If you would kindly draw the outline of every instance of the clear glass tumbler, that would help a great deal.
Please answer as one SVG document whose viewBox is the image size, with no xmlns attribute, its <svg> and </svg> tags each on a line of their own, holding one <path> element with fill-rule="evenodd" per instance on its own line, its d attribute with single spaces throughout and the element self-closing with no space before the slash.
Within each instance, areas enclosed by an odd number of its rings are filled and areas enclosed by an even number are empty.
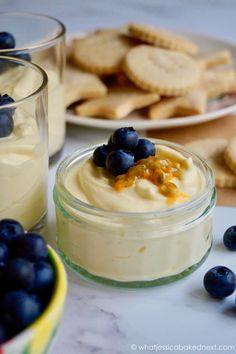
<svg viewBox="0 0 236 354">
<path fill-rule="evenodd" d="M 4 56 L 0 56 L 0 192 L 1 196 L 0 201 L 0 219 L 7 218 L 15 219 L 21 222 L 26 230 L 36 230 L 41 228 L 45 225 L 47 206 L 47 180 L 48 162 L 47 139 L 47 75 L 40 67 L 29 62 Z M 31 78 L 33 75 L 35 79 L 32 82 Z"/>
<path fill-rule="evenodd" d="M 15 40 L 15 48 L 7 49 L 0 49 L 0 55 L 14 56 L 31 61 L 41 66 L 46 72 L 48 76 L 48 118 L 49 140 L 49 156 L 51 157 L 58 153 L 63 147 L 65 135 L 65 105 L 64 100 L 63 77 L 65 62 L 65 27 L 61 22 L 54 18 L 37 14 L 13 12 L 7 13 L 0 13 L 0 17 L 1 31 L 8 32 L 14 36 Z M 32 73 L 31 81 L 35 80 L 36 76 Z"/>
</svg>

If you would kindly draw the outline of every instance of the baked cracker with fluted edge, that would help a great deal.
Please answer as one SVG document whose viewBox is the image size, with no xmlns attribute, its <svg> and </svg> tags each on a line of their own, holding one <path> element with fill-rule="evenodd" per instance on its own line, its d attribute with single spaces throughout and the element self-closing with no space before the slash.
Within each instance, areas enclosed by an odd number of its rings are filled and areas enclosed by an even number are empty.
<svg viewBox="0 0 236 354">
<path fill-rule="evenodd" d="M 202 81 L 201 85 L 204 90 L 206 91 L 208 100 L 209 99 L 211 99 L 221 95 L 236 92 L 236 75 L 234 70 L 229 68 L 222 70 L 205 70 L 202 74 Z"/>
<path fill-rule="evenodd" d="M 164 48 L 173 50 L 180 51 L 193 55 L 197 54 L 198 49 L 196 45 L 190 39 L 186 37 L 164 29 L 162 28 L 158 28 L 153 26 L 136 23 L 130 23 L 128 27 L 128 32 L 129 30 L 130 35 L 144 42 L 158 46 Z"/>
<path fill-rule="evenodd" d="M 204 139 L 202 140 L 197 140 L 187 144 L 186 143 L 186 147 L 191 151 L 195 153 L 205 160 L 212 168 L 214 172 L 215 178 L 215 183 L 217 187 L 224 188 L 236 188 L 236 175 L 226 166 L 224 158 L 225 151 L 227 147 L 227 139 Z"/>
<path fill-rule="evenodd" d="M 68 63 L 65 72 L 65 91 L 66 107 L 73 103 L 77 101 L 82 99 L 97 98 L 105 96 L 107 93 L 107 88 L 105 84 L 101 81 L 99 77 L 94 74 L 86 72 L 78 68 L 73 66 Z"/>
<path fill-rule="evenodd" d="M 232 64 L 232 56 L 229 50 L 226 49 L 226 50 L 219 51 L 203 55 L 196 59 L 201 69 L 210 69 L 214 68 L 218 66 L 224 65 L 228 65 Z"/>
<path fill-rule="evenodd" d="M 161 95 L 168 96 L 176 96 L 183 95 L 190 91 L 198 82 L 200 78 L 200 71 L 199 67 L 193 59 L 187 55 L 180 52 L 162 49 L 146 45 L 139 45 L 129 51 L 124 60 L 124 70 L 130 80 L 137 86 L 144 90 L 152 92 L 157 92 Z"/>
<path fill-rule="evenodd" d="M 162 99 L 158 102 L 150 106 L 148 112 L 148 117 L 153 120 L 158 119 L 164 119 L 172 117 L 189 116 L 202 114 L 206 111 L 207 97 L 206 93 L 202 88 L 197 87 L 192 90 L 184 96 L 180 97 L 170 98 L 166 98 Z"/>
<path fill-rule="evenodd" d="M 130 49 L 135 45 L 134 41 L 130 38 L 121 34 L 121 33 L 114 29 L 115 30 L 104 31 L 96 33 L 90 34 L 90 35 L 80 39 L 75 39 L 73 42 L 73 50 L 72 57 L 73 63 L 83 69 L 96 74 L 100 75 L 111 74 L 116 73 L 121 71 L 122 62 L 125 56 Z"/>
<path fill-rule="evenodd" d="M 135 87 L 131 86 L 120 86 L 109 89 L 108 95 L 102 98 L 98 99 L 90 100 L 77 106 L 75 110 L 78 115 L 84 116 L 95 117 L 99 117 L 111 119 L 120 119 L 126 117 L 130 113 L 136 109 L 142 108 L 147 106 L 159 100 L 159 95 L 156 93 L 150 93 L 142 91 Z"/>
</svg>

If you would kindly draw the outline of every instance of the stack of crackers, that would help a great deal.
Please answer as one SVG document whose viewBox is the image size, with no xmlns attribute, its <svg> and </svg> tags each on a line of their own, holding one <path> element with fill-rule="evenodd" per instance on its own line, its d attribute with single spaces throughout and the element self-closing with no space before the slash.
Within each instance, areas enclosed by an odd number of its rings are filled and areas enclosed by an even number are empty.
<svg viewBox="0 0 236 354">
<path fill-rule="evenodd" d="M 100 117 L 110 119 L 121 119 L 127 117 L 131 112 L 142 109 L 142 116 L 148 119 L 164 119 L 173 117 L 197 115 L 206 112 L 208 101 L 219 96 L 236 92 L 236 76 L 232 66 L 232 60 L 230 52 L 226 50 L 208 55 L 198 55 L 199 48 L 188 38 L 163 29 L 135 23 L 131 23 L 120 28 L 108 29 L 103 29 L 90 34 L 82 38 L 73 40 L 69 51 L 66 75 L 66 107 L 73 105 L 74 112 L 78 115 L 90 117 Z"/>
</svg>

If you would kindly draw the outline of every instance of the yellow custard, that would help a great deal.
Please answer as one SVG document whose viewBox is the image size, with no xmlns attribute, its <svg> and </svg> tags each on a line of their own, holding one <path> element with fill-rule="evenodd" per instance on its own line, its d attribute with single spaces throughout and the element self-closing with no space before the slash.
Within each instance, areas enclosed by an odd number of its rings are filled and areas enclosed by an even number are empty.
<svg viewBox="0 0 236 354">
<path fill-rule="evenodd" d="M 77 198 L 91 205 L 107 210 L 125 212 L 139 212 L 158 211 L 165 210 L 171 206 L 184 203 L 196 197 L 205 188 L 205 181 L 202 173 L 193 162 L 191 157 L 185 157 L 180 153 L 169 147 L 162 145 L 156 145 L 156 155 L 140 161 L 133 167 L 128 170 L 127 174 L 114 177 L 104 168 L 98 167 L 94 164 L 92 158 L 87 159 L 79 166 L 74 166 L 68 173 L 65 183 L 66 188 Z"/>
</svg>

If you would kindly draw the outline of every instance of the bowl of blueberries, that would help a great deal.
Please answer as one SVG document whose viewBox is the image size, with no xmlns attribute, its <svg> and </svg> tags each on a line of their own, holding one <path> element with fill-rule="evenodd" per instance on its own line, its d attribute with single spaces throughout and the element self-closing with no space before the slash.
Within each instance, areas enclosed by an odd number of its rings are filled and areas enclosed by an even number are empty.
<svg viewBox="0 0 236 354">
<path fill-rule="evenodd" d="M 0 220 L 0 353 L 23 354 L 41 354 L 46 352 L 56 332 L 61 317 L 67 289 L 67 282 L 66 273 L 61 261 L 57 254 L 45 241 L 41 235 L 34 233 L 26 233 L 20 223 L 11 219 Z"/>
</svg>

